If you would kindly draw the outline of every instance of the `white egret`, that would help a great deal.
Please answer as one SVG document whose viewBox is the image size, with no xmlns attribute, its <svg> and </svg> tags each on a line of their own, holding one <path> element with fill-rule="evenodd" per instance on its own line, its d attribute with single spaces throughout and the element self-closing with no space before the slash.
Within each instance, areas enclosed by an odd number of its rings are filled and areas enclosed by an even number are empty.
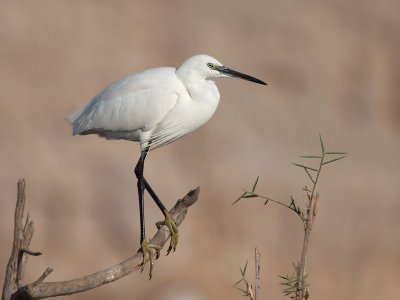
<svg viewBox="0 0 400 300">
<path fill-rule="evenodd" d="M 156 260 L 160 254 L 160 248 L 147 242 L 145 236 L 144 207 L 143 201 L 144 191 L 146 189 L 166 218 L 156 224 L 159 229 L 163 224 L 168 227 L 171 234 L 171 240 L 167 255 L 173 248 L 174 252 L 178 242 L 178 230 L 172 218 L 143 175 L 144 169 L 144 162 L 148 151 L 168 144 L 191 132 L 206 123 L 216 111 L 220 97 L 216 84 L 206 78 L 229 77 L 237 77 L 260 84 L 267 85 L 263 81 L 245 74 L 232 70 L 224 66 L 217 60 L 207 55 L 197 55 L 185 60 L 179 68 L 161 67 L 142 71 L 126 77 L 105 88 L 88 103 L 77 110 L 69 117 L 73 127 L 73 135 L 79 135 L 96 134 L 107 139 L 121 139 L 140 142 L 141 154 L 135 169 L 137 181 L 140 215 L 141 239 L 141 250 L 143 254 L 143 267 L 147 253 L 149 255 L 151 279 L 154 261 L 152 249 L 156 249 Z"/>
</svg>

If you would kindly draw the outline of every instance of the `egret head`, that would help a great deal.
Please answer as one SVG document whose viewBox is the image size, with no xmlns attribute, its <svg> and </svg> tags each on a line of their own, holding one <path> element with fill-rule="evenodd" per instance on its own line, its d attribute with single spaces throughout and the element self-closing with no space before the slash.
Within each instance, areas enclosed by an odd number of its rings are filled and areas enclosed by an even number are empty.
<svg viewBox="0 0 400 300">
<path fill-rule="evenodd" d="M 207 55 L 198 55 L 191 57 L 182 63 L 182 65 L 177 69 L 177 73 L 184 77 L 189 76 L 193 78 L 200 78 L 204 79 L 207 78 L 230 77 L 235 77 L 261 84 L 266 85 L 266 83 L 256 78 L 233 70 L 226 67 L 222 65 L 219 61 L 212 57 Z"/>
</svg>

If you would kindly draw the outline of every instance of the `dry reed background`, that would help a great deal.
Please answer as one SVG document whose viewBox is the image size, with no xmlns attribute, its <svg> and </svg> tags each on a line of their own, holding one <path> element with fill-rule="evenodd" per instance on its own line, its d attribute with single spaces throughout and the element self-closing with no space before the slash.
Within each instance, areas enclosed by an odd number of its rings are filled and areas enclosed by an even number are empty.
<svg viewBox="0 0 400 300">
<path fill-rule="evenodd" d="M 146 275 L 136 274 L 95 290 L 73 296 L 68 299 L 242 299 L 232 286 L 240 277 L 238 266 L 253 255 L 253 246 L 259 245 L 262 262 L 262 299 L 282 299 L 276 275 L 291 271 L 291 262 L 299 259 L 302 233 L 298 218 L 279 207 L 264 207 L 261 200 L 231 204 L 244 187 L 250 187 L 256 176 L 260 176 L 259 191 L 271 197 L 288 200 L 291 194 L 299 198 L 306 179 L 302 170 L 291 165 L 298 155 L 318 153 L 320 131 L 328 149 L 349 152 L 348 158 L 323 170 L 320 187 L 320 206 L 311 241 L 309 271 L 312 299 L 392 299 L 398 295 L 397 287 L 400 274 L 399 162 L 400 130 L 400 2 L 395 0 L 377 1 L 292 1 L 286 0 L 264 1 L 36 1 L 0 1 L 0 279 L 4 279 L 4 270 L 11 250 L 13 209 L 15 204 L 17 178 L 26 177 L 28 209 L 37 226 L 31 249 L 44 252 L 44 256 L 30 259 L 26 276 L 28 280 L 36 279 L 47 265 L 56 268 L 48 280 L 62 280 L 80 276 L 109 266 L 129 256 L 138 249 L 139 231 L 136 185 L 133 168 L 138 156 L 138 146 L 128 142 L 111 142 L 95 137 L 72 137 L 70 125 L 64 120 L 72 110 L 89 99 L 102 88 L 125 75 L 154 66 L 177 66 L 188 56 L 204 53 L 214 56 L 228 66 L 263 79 L 271 85 L 264 87 L 237 80 L 218 80 L 221 94 L 221 104 L 215 116 L 206 126 L 164 149 L 151 152 L 146 168 L 147 177 L 169 207 L 190 189 L 201 185 L 201 197 L 180 230 L 181 240 L 176 253 L 157 261 L 152 282 Z M 162 216 L 147 197 L 146 210 L 149 235 L 155 231 L 153 223 Z"/>
</svg>

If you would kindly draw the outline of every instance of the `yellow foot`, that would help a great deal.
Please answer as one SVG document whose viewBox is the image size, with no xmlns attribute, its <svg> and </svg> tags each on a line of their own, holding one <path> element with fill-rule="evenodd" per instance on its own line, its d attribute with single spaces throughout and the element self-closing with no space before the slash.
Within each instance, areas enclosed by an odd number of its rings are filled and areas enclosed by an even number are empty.
<svg viewBox="0 0 400 300">
<path fill-rule="evenodd" d="M 147 239 L 144 239 L 141 244 L 141 249 L 140 247 L 139 251 L 142 251 L 143 257 L 143 261 L 141 265 L 141 272 L 143 272 L 144 266 L 146 259 L 146 253 L 149 257 L 150 266 L 149 279 L 153 278 L 152 277 L 152 273 L 154 264 L 154 255 L 152 249 L 155 249 L 156 251 L 156 255 L 155 259 L 158 259 L 160 255 L 160 247 L 152 244 L 148 244 L 146 240 Z"/>
<path fill-rule="evenodd" d="M 168 212 L 169 211 L 165 211 L 165 219 L 164 221 L 160 221 L 156 223 L 157 228 L 160 229 L 164 224 L 169 229 L 171 236 L 170 245 L 167 251 L 167 256 L 173 248 L 174 253 L 175 252 L 178 242 L 179 233 L 178 235 L 178 229 L 172 217 Z"/>
</svg>

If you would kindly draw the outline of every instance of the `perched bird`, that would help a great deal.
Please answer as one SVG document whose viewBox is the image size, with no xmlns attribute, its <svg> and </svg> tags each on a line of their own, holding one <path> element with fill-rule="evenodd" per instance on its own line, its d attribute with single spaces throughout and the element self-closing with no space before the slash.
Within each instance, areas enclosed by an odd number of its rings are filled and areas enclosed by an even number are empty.
<svg viewBox="0 0 400 300">
<path fill-rule="evenodd" d="M 173 248 L 175 252 L 178 241 L 178 233 L 177 226 L 165 207 L 144 177 L 144 162 L 148 151 L 168 144 L 193 131 L 207 122 L 216 111 L 220 98 L 219 92 L 215 82 L 208 79 L 222 77 L 237 77 L 260 84 L 267 85 L 263 81 L 245 74 L 232 70 L 224 66 L 216 59 L 207 55 L 197 55 L 186 59 L 179 68 L 161 67 L 145 70 L 123 78 L 106 88 L 98 94 L 88 103 L 75 111 L 69 118 L 73 128 L 73 135 L 81 135 L 96 134 L 107 139 L 120 139 L 140 142 L 141 154 L 135 169 L 137 181 L 140 214 L 141 242 L 141 250 L 143 254 L 143 268 L 146 256 L 149 255 L 151 279 L 154 262 L 152 249 L 156 249 L 156 260 L 160 254 L 160 248 L 147 242 L 145 236 L 144 207 L 143 202 L 146 189 L 165 217 L 164 221 L 155 223 L 157 227 L 167 226 L 171 234 L 171 240 L 167 255 Z"/>
</svg>

